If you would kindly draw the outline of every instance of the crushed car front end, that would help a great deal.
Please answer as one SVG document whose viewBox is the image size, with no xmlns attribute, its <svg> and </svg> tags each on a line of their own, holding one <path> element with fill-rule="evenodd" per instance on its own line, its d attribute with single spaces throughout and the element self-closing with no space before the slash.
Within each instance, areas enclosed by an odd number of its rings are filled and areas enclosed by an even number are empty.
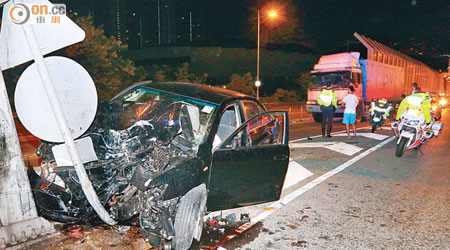
<svg viewBox="0 0 450 250">
<path fill-rule="evenodd" d="M 98 159 L 84 164 L 86 170 L 100 201 L 109 211 L 117 221 L 124 222 L 134 218 L 138 219 L 144 237 L 153 246 L 160 246 L 163 240 L 171 240 L 175 234 L 174 222 L 176 210 L 181 198 L 190 190 L 202 184 L 203 169 L 210 165 L 210 159 L 204 159 L 199 153 L 199 149 L 206 144 L 216 112 L 217 105 L 181 95 L 153 89 L 143 86 L 139 86 L 129 90 L 112 101 L 100 104 L 96 119 L 91 127 L 82 137 L 91 139 Z M 73 166 L 57 166 L 52 149 L 55 144 L 42 142 L 36 153 L 43 159 L 40 176 L 30 167 L 29 175 L 37 207 L 40 214 L 48 219 L 68 223 L 96 223 L 101 221 L 86 199 Z"/>
</svg>

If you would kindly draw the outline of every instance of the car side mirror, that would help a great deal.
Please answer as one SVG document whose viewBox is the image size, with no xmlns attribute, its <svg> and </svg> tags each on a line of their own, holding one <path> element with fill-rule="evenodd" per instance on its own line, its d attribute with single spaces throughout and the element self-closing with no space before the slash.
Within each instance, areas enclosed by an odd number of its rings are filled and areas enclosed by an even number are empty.
<svg viewBox="0 0 450 250">
<path fill-rule="evenodd" d="M 231 145 L 232 150 L 237 151 L 240 149 L 240 138 L 238 139 L 233 139 Z"/>
</svg>

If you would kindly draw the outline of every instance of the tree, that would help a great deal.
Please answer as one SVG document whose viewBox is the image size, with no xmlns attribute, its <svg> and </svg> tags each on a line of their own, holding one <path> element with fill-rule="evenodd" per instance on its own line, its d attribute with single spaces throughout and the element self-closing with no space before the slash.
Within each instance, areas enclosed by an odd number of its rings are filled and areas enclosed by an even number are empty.
<svg viewBox="0 0 450 250">
<path fill-rule="evenodd" d="M 200 76 L 195 75 L 194 73 L 190 73 L 189 70 L 189 63 L 185 62 L 174 72 L 175 79 L 176 81 L 185 82 L 197 83 L 201 84 L 205 84 L 207 79 L 208 75 L 207 73 L 204 73 Z"/>
<path fill-rule="evenodd" d="M 113 37 L 107 37 L 101 27 L 95 27 L 93 23 L 93 16 L 79 17 L 74 20 L 86 33 L 86 39 L 82 42 L 68 47 L 63 51 L 67 56 L 79 62 L 90 74 L 96 84 L 98 95 L 100 100 L 104 100 L 109 99 L 126 87 L 136 82 L 143 81 L 146 77 L 146 71 L 141 67 L 136 67 L 133 61 L 126 59 L 119 55 L 119 52 L 127 49 L 128 47 Z"/>
<path fill-rule="evenodd" d="M 237 74 L 233 74 L 230 79 L 230 83 L 227 85 L 227 89 L 233 90 L 238 92 L 252 96 L 256 95 L 255 94 L 255 89 L 253 88 L 254 80 L 253 75 L 249 72 L 245 73 L 247 74 L 241 75 Z"/>
<path fill-rule="evenodd" d="M 296 81 L 296 82 L 298 85 L 301 99 L 306 99 L 307 95 L 307 90 L 309 85 L 310 79 L 310 74 L 307 70 L 306 72 L 303 72 Z"/>
<path fill-rule="evenodd" d="M 168 81 L 170 78 L 170 69 L 168 65 L 156 66 L 157 65 L 153 66 L 154 70 L 153 74 L 152 75 L 152 79 L 157 82 L 159 82 Z"/>
<path fill-rule="evenodd" d="M 178 68 L 175 69 L 171 68 L 167 65 L 154 65 L 153 68 L 152 79 L 155 81 L 170 81 L 187 82 L 192 83 L 205 84 L 209 75 L 206 72 L 201 75 L 197 75 L 189 71 L 190 64 L 186 62 L 181 64 Z"/>
<path fill-rule="evenodd" d="M 300 101 L 300 97 L 297 91 L 293 90 L 289 90 L 278 88 L 275 93 L 272 96 L 268 97 L 264 97 L 260 99 L 262 100 L 260 101 L 269 103 L 272 102 L 296 102 Z"/>
</svg>

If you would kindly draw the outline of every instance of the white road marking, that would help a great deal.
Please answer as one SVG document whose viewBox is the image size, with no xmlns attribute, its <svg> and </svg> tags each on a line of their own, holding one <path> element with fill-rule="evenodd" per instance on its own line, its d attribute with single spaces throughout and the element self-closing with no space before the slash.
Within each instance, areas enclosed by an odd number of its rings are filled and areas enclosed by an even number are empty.
<svg viewBox="0 0 450 250">
<path fill-rule="evenodd" d="M 296 142 L 306 140 L 309 138 L 316 138 L 321 137 L 321 135 L 318 135 L 314 136 L 309 136 L 304 138 L 296 139 L 289 141 L 290 142 Z M 332 133 L 330 134 L 333 135 L 339 134 L 343 133 L 346 133 L 345 129 L 344 131 L 340 131 Z M 372 127 L 359 127 L 361 128 L 356 128 L 356 130 L 359 130 L 371 128 Z"/>
<path fill-rule="evenodd" d="M 278 209 L 286 205 L 303 194 L 332 176 L 344 170 L 356 162 L 370 154 L 395 139 L 394 136 L 378 144 L 364 152 L 346 162 L 334 169 L 328 172 L 317 178 L 293 192 L 276 202 L 275 202 L 268 206 L 275 209 L 267 210 L 255 217 L 251 221 L 252 223 L 256 223 L 262 220 L 271 214 Z"/>
<path fill-rule="evenodd" d="M 286 175 L 283 186 L 283 190 L 284 190 L 307 178 L 313 175 L 313 173 L 305 168 L 294 160 L 290 159 L 287 172 Z"/>
<path fill-rule="evenodd" d="M 368 137 L 369 138 L 377 140 L 381 140 L 380 141 L 385 139 L 390 136 L 380 134 L 372 133 L 357 133 L 358 136 Z M 345 133 L 340 133 L 338 134 L 333 135 L 335 136 L 347 136 L 347 134 Z M 353 136 L 352 132 L 351 135 Z"/>
<path fill-rule="evenodd" d="M 290 143 L 289 146 L 290 149 L 297 148 L 316 148 L 321 147 L 329 149 L 345 155 L 351 156 L 360 151 L 364 149 L 363 148 L 353 145 L 342 142 L 335 141 L 332 141 L 328 142 L 321 142 L 299 143 Z"/>
</svg>

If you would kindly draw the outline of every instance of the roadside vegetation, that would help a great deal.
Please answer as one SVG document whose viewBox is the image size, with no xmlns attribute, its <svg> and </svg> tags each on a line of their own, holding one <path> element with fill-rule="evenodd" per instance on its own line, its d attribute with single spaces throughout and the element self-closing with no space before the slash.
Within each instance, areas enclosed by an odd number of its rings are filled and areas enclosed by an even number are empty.
<svg viewBox="0 0 450 250">
<path fill-rule="evenodd" d="M 236 49 L 240 57 L 227 58 L 231 54 L 224 54 L 223 60 L 215 63 L 199 64 L 194 68 L 187 62 L 182 63 L 177 66 L 161 64 L 162 65 L 137 66 L 133 60 L 128 59 L 122 55 L 127 49 L 127 45 L 122 43 L 113 37 L 107 37 L 104 33 L 102 26 L 96 27 L 92 16 L 80 16 L 72 19 L 87 33 L 84 41 L 73 45 L 51 54 L 69 57 L 79 63 L 89 72 L 95 83 L 99 100 L 108 100 L 125 88 L 137 82 L 145 80 L 162 81 L 178 81 L 212 85 L 222 87 L 252 96 L 256 96 L 256 88 L 254 84 L 256 78 L 251 72 L 241 73 L 231 73 L 244 69 L 243 65 L 247 65 L 249 60 L 253 60 L 250 50 Z M 297 102 L 305 99 L 308 73 L 300 74 L 298 78 L 276 78 L 270 79 L 262 78 L 263 86 L 260 90 L 260 101 L 265 102 Z M 8 83 L 8 91 L 10 97 L 14 95 L 15 84 L 23 71 L 31 64 L 28 63 L 6 71 L 5 77 Z M 221 69 L 229 74 L 228 79 L 217 85 L 217 81 L 206 73 L 201 73 L 202 68 L 206 70 L 214 70 Z M 268 51 L 265 58 L 270 62 L 280 61 L 280 56 Z M 304 63 L 306 68 L 310 63 L 309 57 Z M 273 65 L 268 69 L 276 70 L 279 66 Z M 235 68 L 240 58 L 242 61 L 240 66 Z M 201 52 L 209 48 L 200 48 Z"/>
</svg>

